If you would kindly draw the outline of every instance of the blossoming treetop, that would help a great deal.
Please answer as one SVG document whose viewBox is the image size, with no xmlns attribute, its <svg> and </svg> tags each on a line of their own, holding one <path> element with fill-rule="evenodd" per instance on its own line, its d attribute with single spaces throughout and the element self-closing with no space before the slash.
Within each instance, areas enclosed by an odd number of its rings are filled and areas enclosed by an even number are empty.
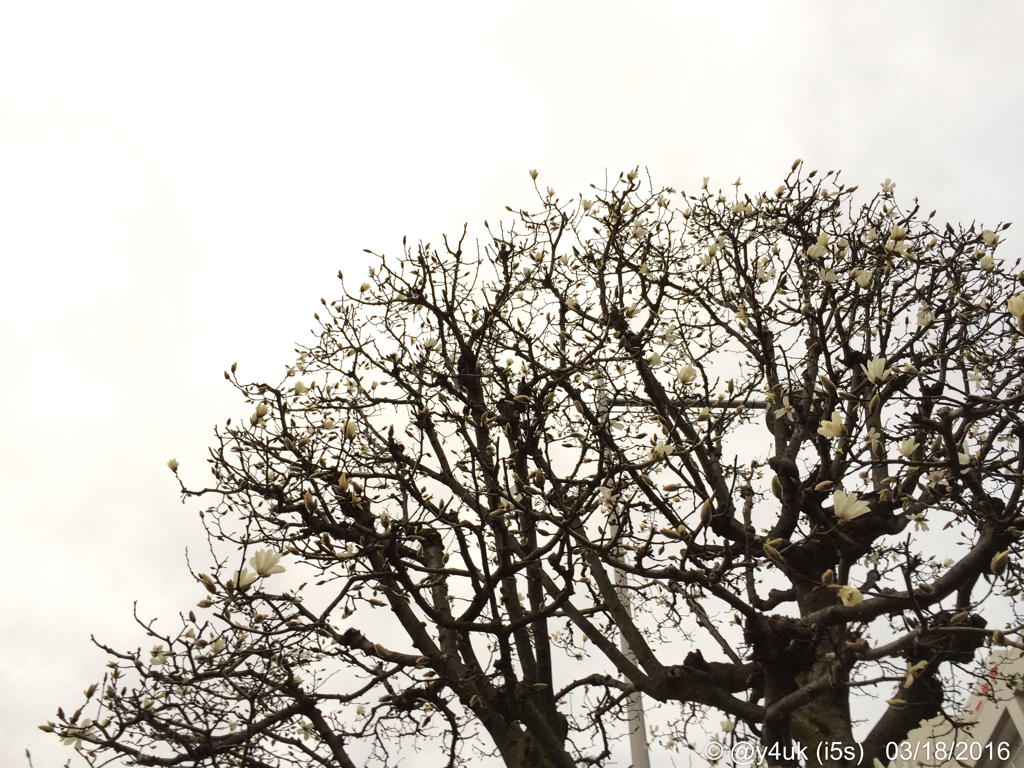
<svg viewBox="0 0 1024 768">
<path fill-rule="evenodd" d="M 854 744 L 849 700 L 859 692 L 885 702 L 863 743 L 867 765 L 926 717 L 956 710 L 963 683 L 950 669 L 971 664 L 986 643 L 1016 643 L 1022 515 L 1020 277 L 995 255 L 1004 230 L 940 226 L 895 202 L 892 182 L 860 199 L 833 174 L 805 173 L 799 161 L 773 194 L 712 193 L 643 192 L 635 171 L 586 199 L 564 202 L 550 189 L 478 249 L 460 241 L 406 248 L 317 314 L 318 333 L 280 384 L 250 384 L 226 373 L 253 409 L 247 421 L 219 430 L 210 456 L 215 485 L 184 494 L 216 500 L 202 514 L 217 555 L 209 573 L 195 575 L 206 596 L 173 627 L 145 624 L 159 644 L 150 655 L 112 650 L 109 675 L 74 715 L 46 725 L 96 763 L 117 754 L 151 765 L 392 765 L 404 751 L 436 744 L 416 764 L 462 765 L 487 752 L 514 766 L 603 765 L 634 693 L 662 711 L 651 749 L 684 749 L 700 740 L 692 715 L 716 709 L 730 738 L 754 738 L 769 746 Z"/>
</svg>

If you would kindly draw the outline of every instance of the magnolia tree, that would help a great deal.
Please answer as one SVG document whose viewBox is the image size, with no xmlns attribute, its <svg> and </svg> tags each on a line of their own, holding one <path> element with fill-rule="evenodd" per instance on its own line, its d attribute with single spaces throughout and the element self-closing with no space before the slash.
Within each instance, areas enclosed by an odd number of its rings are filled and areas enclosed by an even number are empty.
<svg viewBox="0 0 1024 768">
<path fill-rule="evenodd" d="M 895 202 L 892 182 L 860 198 L 834 174 L 805 173 L 799 160 L 779 189 L 750 198 L 737 181 L 730 192 L 644 191 L 635 171 L 585 198 L 562 202 L 551 189 L 476 248 L 460 241 L 404 248 L 319 312 L 316 335 L 280 384 L 248 383 L 226 372 L 252 410 L 245 422 L 218 429 L 210 460 L 214 484 L 182 492 L 213 501 L 202 513 L 215 559 L 196 579 L 204 598 L 171 626 L 147 622 L 152 652 L 107 650 L 110 670 L 75 713 L 45 726 L 96 765 L 120 756 L 143 766 L 391 766 L 417 749 L 416 765 L 459 766 L 491 754 L 508 766 L 606 765 L 638 696 L 659 726 L 644 730 L 652 750 L 701 749 L 705 716 L 728 739 L 760 741 L 775 764 L 871 765 L 924 719 L 944 714 L 953 724 L 988 644 L 1018 644 L 1019 542 L 1022 527 L 1022 375 L 1020 278 L 995 254 L 1005 228 L 940 226 Z M 854 734 L 850 703 L 870 696 L 876 720 Z"/>
</svg>

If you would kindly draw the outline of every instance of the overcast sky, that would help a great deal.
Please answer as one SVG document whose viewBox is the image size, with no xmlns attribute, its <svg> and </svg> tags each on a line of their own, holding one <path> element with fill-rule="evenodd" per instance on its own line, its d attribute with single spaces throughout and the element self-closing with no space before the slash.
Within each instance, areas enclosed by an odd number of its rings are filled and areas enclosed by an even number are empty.
<svg viewBox="0 0 1024 768">
<path fill-rule="evenodd" d="M 812 169 L 843 169 L 845 181 L 871 191 L 890 176 L 901 204 L 915 197 L 939 219 L 995 223 L 1023 217 L 1024 5 L 1012 2 L 859 2 L 604 3 L 547 1 L 506 3 L 200 3 L 10 2 L 0 12 L 0 488 L 0 534 L 7 585 L 0 593 L 0 765 L 24 765 L 24 748 L 31 748 L 36 768 L 62 765 L 73 752 L 35 729 L 102 676 L 105 657 L 90 645 L 89 634 L 124 649 L 146 644 L 131 615 L 170 619 L 202 597 L 185 570 L 186 546 L 198 567 L 210 562 L 195 504 L 182 505 L 166 460 L 177 457 L 186 483 L 204 485 L 213 425 L 248 412 L 221 374 L 235 360 L 243 378 L 277 380 L 309 334 L 320 297 L 335 298 L 339 268 L 358 286 L 368 264 L 362 249 L 396 253 L 403 237 L 434 242 L 468 222 L 472 238 L 512 208 L 536 206 L 529 168 L 565 199 L 632 167 L 648 168 L 654 183 L 696 191 L 705 175 L 724 187 L 741 175 L 749 193 L 776 187 L 798 156 Z M 1003 258 L 1020 254 L 1012 228 Z"/>
</svg>

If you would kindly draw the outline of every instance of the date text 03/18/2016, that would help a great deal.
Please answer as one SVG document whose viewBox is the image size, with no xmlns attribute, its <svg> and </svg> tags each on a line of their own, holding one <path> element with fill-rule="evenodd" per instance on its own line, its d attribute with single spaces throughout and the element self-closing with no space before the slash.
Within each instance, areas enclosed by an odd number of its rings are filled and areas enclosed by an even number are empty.
<svg viewBox="0 0 1024 768">
<path fill-rule="evenodd" d="M 900 759 L 911 761 L 922 759 L 926 761 L 939 760 L 977 761 L 983 757 L 1005 761 L 1010 758 L 1010 743 L 1004 742 L 959 741 L 949 744 L 941 742 L 920 742 L 915 744 L 905 741 L 887 743 L 885 756 L 887 761 Z M 740 765 L 762 764 L 769 759 L 806 764 L 809 757 L 808 748 L 796 743 L 782 748 L 778 745 L 764 746 L 741 740 L 729 746 L 716 741 L 708 742 L 702 750 L 703 756 L 711 762 L 727 758 Z M 862 744 L 851 745 L 840 742 L 821 742 L 815 751 L 815 757 L 819 763 L 855 761 L 858 766 L 863 762 L 864 753 Z M 874 762 L 881 767 L 881 761 L 875 758 Z"/>
</svg>

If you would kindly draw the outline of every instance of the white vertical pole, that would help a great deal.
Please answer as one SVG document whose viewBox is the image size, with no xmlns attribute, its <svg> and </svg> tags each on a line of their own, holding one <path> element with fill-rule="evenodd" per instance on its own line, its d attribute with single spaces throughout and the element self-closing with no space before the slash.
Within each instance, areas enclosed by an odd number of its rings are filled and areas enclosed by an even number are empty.
<svg viewBox="0 0 1024 768">
<path fill-rule="evenodd" d="M 646 736 L 647 732 L 643 707 L 642 696 L 638 691 L 629 695 L 627 702 L 627 721 L 629 733 L 632 763 L 632 768 L 650 768 L 649 754 Z M 627 615 L 632 616 L 630 596 L 626 590 L 627 578 L 623 571 L 616 569 L 616 585 L 619 589 L 620 599 L 626 611 Z M 624 635 L 620 631 L 620 645 L 623 653 L 631 663 L 636 663 L 636 658 Z"/>
<path fill-rule="evenodd" d="M 638 691 L 629 695 L 627 699 L 627 724 L 631 749 L 632 768 L 650 768 L 649 753 L 642 696 Z M 628 617 L 632 618 L 631 598 L 627 588 L 627 575 L 620 569 L 615 569 L 615 583 L 619 598 Z M 611 398 L 607 391 L 603 377 L 600 384 L 598 404 L 599 408 L 599 416 L 602 426 L 610 429 L 609 425 L 611 414 Z M 631 663 L 636 664 L 636 658 L 623 633 L 620 631 L 620 646 L 624 655 Z M 614 529 L 618 533 L 619 527 L 618 510 L 615 510 Z M 618 553 L 620 558 L 624 556 L 624 551 L 620 549 Z"/>
</svg>

